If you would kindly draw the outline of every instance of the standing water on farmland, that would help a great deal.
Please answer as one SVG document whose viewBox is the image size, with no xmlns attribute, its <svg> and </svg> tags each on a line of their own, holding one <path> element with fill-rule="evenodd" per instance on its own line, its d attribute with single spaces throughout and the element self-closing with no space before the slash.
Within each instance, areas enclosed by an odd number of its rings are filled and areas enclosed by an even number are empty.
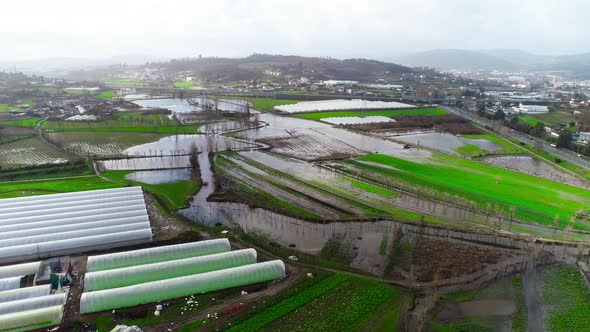
<svg viewBox="0 0 590 332">
<path fill-rule="evenodd" d="M 191 169 L 172 169 L 169 170 L 144 171 L 131 173 L 124 177 L 129 180 L 136 181 L 148 184 L 157 184 L 172 183 L 184 180 L 189 180 L 191 176 Z"/>
</svg>

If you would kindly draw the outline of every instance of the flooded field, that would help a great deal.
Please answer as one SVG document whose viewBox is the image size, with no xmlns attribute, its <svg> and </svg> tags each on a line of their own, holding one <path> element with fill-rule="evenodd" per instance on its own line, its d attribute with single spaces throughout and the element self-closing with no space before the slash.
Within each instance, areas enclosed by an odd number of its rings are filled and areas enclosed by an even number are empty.
<svg viewBox="0 0 590 332">
<path fill-rule="evenodd" d="M 461 137 L 459 138 L 466 143 L 475 145 L 481 148 L 482 149 L 492 152 L 500 151 L 503 148 L 497 144 L 486 139 L 472 139 Z"/>
<path fill-rule="evenodd" d="M 46 144 L 38 138 L 31 138 L 4 144 L 0 145 L 0 167 L 3 169 L 16 168 L 35 165 L 50 164 L 59 164 L 78 159 Z"/>
<path fill-rule="evenodd" d="M 541 177 L 558 182 L 570 184 L 578 186 L 584 186 L 588 187 L 588 184 L 580 179 L 574 176 L 561 171 L 550 165 L 542 161 L 526 155 L 508 155 L 504 156 L 490 156 L 483 159 L 484 162 L 492 165 L 501 167 L 532 175 Z"/>
<path fill-rule="evenodd" d="M 588 323 L 587 315 L 582 314 L 590 301 L 587 296 L 589 292 L 583 283 L 583 278 L 576 266 L 556 264 L 550 266 L 528 269 L 524 272 L 500 279 L 473 291 L 457 292 L 443 295 L 443 299 L 433 311 L 435 316 L 429 324 L 431 328 L 448 330 L 537 331 L 567 331 L 586 330 L 582 326 Z"/>
<path fill-rule="evenodd" d="M 197 107 L 202 110 L 208 109 L 219 110 L 226 112 L 239 113 L 244 113 L 249 110 L 251 114 L 258 114 L 259 112 L 249 108 L 253 105 L 248 101 L 237 99 L 214 99 L 206 97 L 198 97 L 190 100 Z"/>
<path fill-rule="evenodd" d="M 352 266 L 376 272 L 383 269 L 387 257 L 379 254 L 380 242 L 371 241 L 376 238 L 382 239 L 384 233 L 391 233 L 397 228 L 395 223 L 387 221 L 367 223 L 363 222 L 356 222 L 321 224 L 307 222 L 275 213 L 259 208 L 250 208 L 244 204 L 230 203 L 208 202 L 207 198 L 215 189 L 215 184 L 208 157 L 204 154 L 199 154 L 199 161 L 202 178 L 205 184 L 194 198 L 190 208 L 181 211 L 181 213 L 190 219 L 207 225 L 224 224 L 230 227 L 238 227 L 253 236 L 273 242 L 285 247 L 292 247 L 304 253 L 313 254 L 319 254 L 330 240 L 340 243 L 346 243 L 352 247 L 358 248 L 358 254 L 353 260 Z"/>
<path fill-rule="evenodd" d="M 260 122 L 256 121 L 256 117 L 252 117 L 252 119 L 247 119 L 243 121 L 222 121 L 203 125 L 199 128 L 199 132 L 212 135 L 221 134 L 238 131 L 244 130 L 253 129 L 265 126 L 265 124 Z"/>
<path fill-rule="evenodd" d="M 166 156 L 184 154 L 188 154 L 191 150 L 191 148 L 194 144 L 199 152 L 214 152 L 239 149 L 258 148 L 257 144 L 237 140 L 232 138 L 219 135 L 176 135 L 162 138 L 156 142 L 134 146 L 125 150 L 124 153 L 130 156 Z"/>
<path fill-rule="evenodd" d="M 446 133 L 435 132 L 433 133 L 424 133 L 407 135 L 397 136 L 396 135 L 395 140 L 417 145 L 423 146 L 441 151 L 452 154 L 457 154 L 455 150 L 465 145 L 461 139 L 454 135 Z"/>
<path fill-rule="evenodd" d="M 236 99 L 216 99 L 205 97 L 198 97 L 189 100 L 174 98 L 150 99 L 144 99 L 134 100 L 133 102 L 143 108 L 164 108 L 176 113 L 180 113 L 201 112 L 207 110 L 218 110 L 226 112 L 239 113 L 245 113 L 252 105 L 248 101 Z M 258 112 L 252 109 L 251 114 L 257 114 Z"/>
<path fill-rule="evenodd" d="M 186 155 L 182 156 L 145 157 L 137 158 L 130 158 L 106 160 L 101 160 L 96 162 L 102 171 L 119 170 L 140 170 L 163 169 L 185 168 L 190 166 L 189 156 Z"/>
<path fill-rule="evenodd" d="M 191 169 L 173 169 L 171 170 L 145 171 L 130 173 L 124 177 L 129 180 L 150 184 L 157 184 L 172 183 L 177 182 L 183 180 L 189 180 L 191 177 Z"/>
<path fill-rule="evenodd" d="M 341 150 L 338 152 L 348 153 L 352 150 L 364 151 L 365 153 L 376 152 L 388 154 L 413 160 L 422 160 L 429 157 L 432 153 L 423 150 L 419 151 L 415 149 L 404 149 L 404 145 L 382 138 L 364 135 L 339 128 L 336 128 L 329 124 L 301 119 L 281 116 L 268 113 L 263 113 L 258 116 L 258 120 L 267 124 L 267 126 L 261 128 L 243 131 L 240 136 L 256 140 L 274 139 L 281 138 L 281 143 L 287 140 L 291 137 L 309 137 L 321 139 L 334 144 L 343 145 L 348 146 L 348 150 Z M 305 156 L 308 152 L 307 146 L 287 143 L 292 156 Z M 330 155 L 332 151 L 326 148 L 321 147 L 321 141 L 309 143 L 319 146 L 315 149 L 323 149 L 322 155 Z"/>
<path fill-rule="evenodd" d="M 92 132 L 88 131 L 76 132 L 67 132 L 51 132 L 45 133 L 46 139 L 56 146 L 70 153 L 85 157 L 88 156 L 103 158 L 116 157 L 125 155 L 124 151 L 128 148 L 138 145 L 159 140 L 165 136 L 161 134 L 149 133 L 119 132 Z"/>
<path fill-rule="evenodd" d="M 284 137 L 266 138 L 258 140 L 272 147 L 271 151 L 295 158 L 308 161 L 352 158 L 369 152 L 359 150 L 352 146 L 323 133 L 314 131 L 306 131 L 302 132 L 294 132 L 292 136 Z"/>
<path fill-rule="evenodd" d="M 146 99 L 134 100 L 133 102 L 141 107 L 146 108 L 160 108 L 167 109 L 173 112 L 178 113 L 182 113 L 199 112 L 203 110 L 198 107 L 191 105 L 188 101 L 183 99 L 164 98 L 162 99 Z"/>
<path fill-rule="evenodd" d="M 422 133 L 394 136 L 394 139 L 400 141 L 416 145 L 418 145 L 434 149 L 451 154 L 458 155 L 457 150 L 466 145 L 467 144 L 471 144 L 490 152 L 495 152 L 499 151 L 503 148 L 495 143 L 485 139 L 470 139 L 447 133 L 437 132 L 432 132 L 430 133 Z"/>
</svg>

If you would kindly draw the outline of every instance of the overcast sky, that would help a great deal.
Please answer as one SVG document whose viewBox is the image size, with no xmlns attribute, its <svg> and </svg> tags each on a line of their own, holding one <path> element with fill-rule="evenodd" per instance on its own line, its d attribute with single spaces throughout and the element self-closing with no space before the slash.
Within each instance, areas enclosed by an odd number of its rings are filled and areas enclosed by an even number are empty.
<svg viewBox="0 0 590 332">
<path fill-rule="evenodd" d="M 52 57 L 89 57 L 94 58 L 136 53 L 167 57 L 203 56 L 242 56 L 256 53 L 312 55 L 342 58 L 353 57 L 364 57 L 388 60 L 395 55 L 438 48 L 518 48 L 544 54 L 558 54 L 590 51 L 590 22 L 586 17 L 590 10 L 590 1 L 584 0 L 382 0 L 296 0 L 213 0 L 209 1 L 157 0 L 115 0 L 88 1 L 74 0 L 8 0 L 1 3 L 2 18 L 0 22 L 0 60 L 34 59 Z"/>
</svg>

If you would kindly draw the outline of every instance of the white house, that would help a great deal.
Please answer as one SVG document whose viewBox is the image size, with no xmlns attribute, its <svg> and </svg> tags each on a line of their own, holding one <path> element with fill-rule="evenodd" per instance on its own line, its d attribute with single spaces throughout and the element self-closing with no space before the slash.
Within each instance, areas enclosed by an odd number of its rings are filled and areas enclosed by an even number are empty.
<svg viewBox="0 0 590 332">
<path fill-rule="evenodd" d="M 516 113 L 523 114 L 538 114 L 545 113 L 549 112 L 548 106 L 538 105 L 523 105 L 522 103 L 517 107 L 513 107 L 513 111 Z"/>
</svg>

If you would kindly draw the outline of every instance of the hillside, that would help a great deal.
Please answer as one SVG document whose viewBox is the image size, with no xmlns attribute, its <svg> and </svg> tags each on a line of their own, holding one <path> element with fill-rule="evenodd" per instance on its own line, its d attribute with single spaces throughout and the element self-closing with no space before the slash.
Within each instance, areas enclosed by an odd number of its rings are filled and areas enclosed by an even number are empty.
<svg viewBox="0 0 590 332">
<path fill-rule="evenodd" d="M 400 57 L 394 60 L 407 66 L 420 67 L 430 67 L 441 70 L 487 70 L 498 69 L 502 70 L 517 69 L 516 64 L 497 56 L 485 54 L 481 52 L 477 51 L 453 49 L 440 49 L 415 53 Z"/>
<path fill-rule="evenodd" d="M 292 75 L 296 77 L 305 76 L 312 76 L 317 79 L 334 79 L 349 80 L 370 81 L 385 75 L 396 75 L 413 72 L 413 69 L 396 64 L 364 59 L 349 59 L 341 60 L 328 58 L 293 56 L 258 54 L 243 58 L 197 58 L 175 59 L 168 62 L 153 63 L 144 66 L 155 66 L 165 69 L 170 72 L 188 71 L 205 80 L 218 81 L 249 80 L 260 79 L 266 76 L 264 72 L 270 70 Z"/>
<path fill-rule="evenodd" d="M 590 53 L 586 53 L 570 55 L 558 55 L 556 56 L 535 54 L 520 50 L 514 49 L 466 50 L 456 49 L 440 49 L 415 53 L 395 58 L 394 61 L 404 65 L 416 67 L 432 67 L 441 70 L 462 70 L 466 71 L 481 70 L 497 70 L 506 71 L 519 70 L 542 71 L 563 71 L 568 72 L 573 76 L 584 78 L 590 78 Z"/>
</svg>

